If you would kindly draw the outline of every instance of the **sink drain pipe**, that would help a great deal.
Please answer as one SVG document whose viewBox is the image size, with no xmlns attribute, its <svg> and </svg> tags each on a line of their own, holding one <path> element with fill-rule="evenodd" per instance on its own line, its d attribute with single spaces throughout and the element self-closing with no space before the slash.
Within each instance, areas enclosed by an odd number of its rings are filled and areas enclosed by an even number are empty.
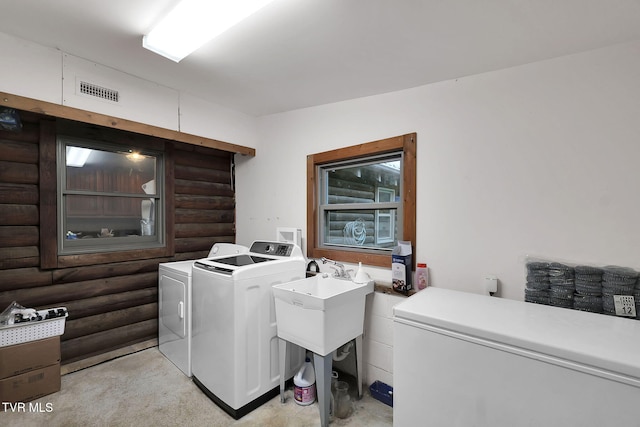
<svg viewBox="0 0 640 427">
<path fill-rule="evenodd" d="M 353 341 L 350 341 L 347 343 L 333 352 L 332 357 L 333 361 L 341 361 L 345 359 L 350 353 L 353 346 Z"/>
</svg>

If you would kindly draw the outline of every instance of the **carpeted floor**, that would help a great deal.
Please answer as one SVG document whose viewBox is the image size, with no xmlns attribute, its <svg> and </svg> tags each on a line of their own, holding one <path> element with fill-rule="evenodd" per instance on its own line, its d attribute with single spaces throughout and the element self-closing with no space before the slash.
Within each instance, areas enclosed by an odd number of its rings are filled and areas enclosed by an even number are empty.
<svg viewBox="0 0 640 427">
<path fill-rule="evenodd" d="M 89 368 L 62 376 L 62 391 L 37 400 L 44 412 L 0 412 L 0 425 L 21 427 L 126 426 L 205 426 L 212 427 L 235 426 L 293 426 L 320 426 L 320 421 L 317 402 L 308 406 L 300 406 L 293 401 L 292 390 L 287 390 L 286 404 L 280 404 L 280 398 L 276 397 L 239 420 L 235 420 L 220 409 L 199 390 L 196 385 L 169 361 L 154 347 Z M 353 415 L 346 419 L 336 419 L 331 422 L 331 426 L 374 427 L 392 426 L 392 408 L 374 400 L 366 389 L 363 398 L 355 402 Z"/>
</svg>

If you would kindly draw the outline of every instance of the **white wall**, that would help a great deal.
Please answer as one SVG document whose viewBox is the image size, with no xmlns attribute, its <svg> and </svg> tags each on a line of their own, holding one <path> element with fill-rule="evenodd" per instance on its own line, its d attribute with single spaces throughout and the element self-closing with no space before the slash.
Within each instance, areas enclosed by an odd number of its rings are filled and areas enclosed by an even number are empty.
<svg viewBox="0 0 640 427">
<path fill-rule="evenodd" d="M 46 47 L 0 32 L 0 41 L 3 47 L 0 71 L 0 91 L 48 102 L 80 109 L 201 136 L 248 147 L 255 147 L 257 138 L 255 118 L 165 86 L 111 68 L 106 64 L 98 64 L 66 53 L 56 49 Z M 81 94 L 77 90 L 78 79 L 119 92 L 120 100 L 117 104 Z"/>
<path fill-rule="evenodd" d="M 502 297 L 523 300 L 525 256 L 534 255 L 572 262 L 640 266 L 640 197 L 636 194 L 640 181 L 640 41 L 522 66 L 387 94 L 263 117 L 259 119 L 257 157 L 240 161 L 237 170 L 237 241 L 247 244 L 255 238 L 272 238 L 278 225 L 306 228 L 306 155 L 313 153 L 417 131 L 417 241 L 415 245 L 416 260 L 428 263 L 432 285 L 481 293 L 484 274 L 497 274 Z M 374 277 L 390 281 L 390 273 L 384 269 L 368 269 Z"/>
<path fill-rule="evenodd" d="M 63 58 L 63 79 L 62 83 L 63 99 L 63 105 L 115 117 L 120 117 L 134 121 L 177 131 L 179 127 L 178 107 L 179 103 L 179 91 L 121 72 L 112 68 L 64 53 Z M 81 82 L 87 83 L 118 92 L 118 101 L 114 102 L 83 94 L 80 90 Z"/>
<path fill-rule="evenodd" d="M 393 386 L 393 347 L 394 343 L 393 322 L 393 306 L 403 301 L 406 297 L 375 292 L 367 297 L 365 309 L 365 333 L 363 339 L 363 349 L 364 381 L 368 385 L 378 380 Z M 406 362 L 412 366 L 420 363 L 420 354 L 408 355 Z"/>
<path fill-rule="evenodd" d="M 580 54 L 387 94 L 262 117 L 258 125 L 259 139 L 256 158 L 242 158 L 237 167 L 237 242 L 247 244 L 256 238 L 272 238 L 278 225 L 300 227 L 306 237 L 306 155 L 411 132 L 417 132 L 417 239 L 414 256 L 429 265 L 431 283 L 436 286 L 481 293 L 485 274 L 495 274 L 499 279 L 500 297 L 523 300 L 525 279 L 524 260 L 529 255 L 576 263 L 615 264 L 640 268 L 640 120 L 640 41 Z M 365 325 L 365 378 L 367 385 L 377 379 L 393 385 L 392 306 L 402 298 L 378 293 L 368 298 Z M 386 269 L 368 268 L 374 279 L 390 282 L 390 272 Z M 420 363 L 420 355 L 406 355 L 408 363 Z"/>
<path fill-rule="evenodd" d="M 62 52 L 48 48 L 0 32 L 0 44 L 2 48 L 2 58 L 0 64 L 0 91 L 57 104 L 62 104 Z"/>
<path fill-rule="evenodd" d="M 234 144 L 255 147 L 258 135 L 256 129 L 256 118 L 201 99 L 195 96 L 182 92 L 180 96 L 180 131 L 189 134 L 205 136 L 210 135 L 211 138 Z"/>
</svg>

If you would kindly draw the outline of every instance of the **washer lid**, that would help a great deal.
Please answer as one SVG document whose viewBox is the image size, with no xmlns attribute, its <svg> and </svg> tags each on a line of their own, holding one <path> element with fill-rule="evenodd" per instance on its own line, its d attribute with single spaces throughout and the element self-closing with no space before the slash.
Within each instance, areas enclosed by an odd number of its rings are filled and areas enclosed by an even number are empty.
<svg viewBox="0 0 640 427">
<path fill-rule="evenodd" d="M 250 274 L 249 272 L 256 270 L 260 271 L 264 274 L 277 271 L 282 271 L 282 264 L 290 265 L 289 262 L 301 262 L 304 268 L 305 259 L 300 248 L 296 245 L 288 243 L 264 241 L 256 241 L 251 245 L 250 252 L 246 253 L 239 253 L 231 255 L 218 256 L 199 260 L 194 263 L 194 268 L 207 270 L 213 272 L 229 275 L 235 274 L 241 271 Z M 278 262 L 264 264 L 268 261 L 276 261 Z M 265 270 L 266 265 L 271 267 Z"/>
<path fill-rule="evenodd" d="M 257 264 L 262 264 L 268 261 L 275 261 L 282 258 L 270 258 L 252 254 L 237 254 L 239 255 L 217 257 L 199 260 L 194 263 L 194 267 L 227 275 L 231 275 L 236 271 L 243 269 L 250 269 Z"/>
<path fill-rule="evenodd" d="M 215 262 L 229 265 L 234 266 L 244 266 L 269 261 L 274 261 L 274 258 L 267 258 L 254 255 L 242 254 L 233 256 L 221 258 L 216 258 Z"/>
</svg>

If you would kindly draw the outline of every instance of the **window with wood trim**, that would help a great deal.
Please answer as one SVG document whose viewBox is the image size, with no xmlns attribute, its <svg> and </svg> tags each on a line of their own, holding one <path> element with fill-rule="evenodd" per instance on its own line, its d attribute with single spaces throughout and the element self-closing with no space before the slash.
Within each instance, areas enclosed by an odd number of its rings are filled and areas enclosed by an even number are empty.
<svg viewBox="0 0 640 427">
<path fill-rule="evenodd" d="M 173 256 L 175 252 L 174 223 L 174 178 L 173 145 L 164 139 L 56 118 L 40 120 L 39 163 L 40 249 L 40 269 L 52 269 L 74 267 Z M 164 229 L 155 227 L 158 242 L 142 247 L 135 244 L 125 247 L 115 243 L 110 247 L 105 246 L 101 249 L 89 247 L 64 252 L 60 249 L 67 239 L 67 232 L 71 231 L 77 237 L 83 237 L 87 232 L 97 237 L 87 237 L 99 245 L 115 238 L 118 230 L 126 230 L 122 223 L 111 225 L 92 224 L 90 228 L 77 227 L 61 216 L 62 193 L 58 187 L 61 169 L 66 169 L 66 147 L 61 157 L 59 142 L 62 136 L 82 147 L 83 142 L 94 144 L 96 149 L 103 147 L 114 152 L 128 153 L 129 149 L 139 148 L 141 153 L 161 156 L 164 165 L 155 172 L 164 182 L 156 185 L 154 197 L 162 198 L 162 210 Z M 114 197 L 109 201 L 98 199 L 108 194 L 83 194 L 94 188 L 90 180 L 98 180 L 98 174 L 94 177 L 72 178 L 71 191 L 66 191 L 67 195 L 80 196 L 90 198 L 95 207 L 96 219 L 100 221 L 111 216 L 129 217 L 133 228 L 126 227 L 133 232 L 139 230 L 142 235 L 142 203 L 140 203 L 140 218 L 137 213 L 138 204 L 131 201 L 124 203 L 124 199 L 140 198 L 140 202 L 151 197 L 143 189 L 123 191 L 122 198 L 118 191 L 106 191 Z M 90 205 L 76 200 L 71 207 L 71 217 L 88 219 Z M 129 179 L 129 171 L 133 177 L 136 172 L 132 167 L 121 173 L 120 179 Z M 105 188 L 111 189 L 122 188 L 124 184 L 110 182 Z M 122 240 L 143 238 L 120 232 Z M 140 185 L 148 183 L 140 176 Z M 96 170 L 97 174 L 104 173 Z"/>
<path fill-rule="evenodd" d="M 369 265 L 391 266 L 391 251 L 397 244 L 398 240 L 408 240 L 415 243 L 416 134 L 414 133 L 335 150 L 309 155 L 307 159 L 308 186 L 307 191 L 307 256 L 315 258 L 325 257 L 346 262 L 362 262 Z"/>
</svg>

